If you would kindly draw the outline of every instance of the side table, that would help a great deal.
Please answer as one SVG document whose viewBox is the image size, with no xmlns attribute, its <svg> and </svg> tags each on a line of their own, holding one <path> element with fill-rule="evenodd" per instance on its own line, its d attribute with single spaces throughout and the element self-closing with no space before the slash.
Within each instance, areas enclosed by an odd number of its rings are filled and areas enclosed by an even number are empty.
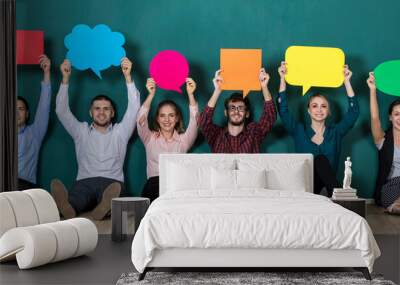
<svg viewBox="0 0 400 285">
<path fill-rule="evenodd" d="M 133 212 L 134 216 L 135 234 L 139 226 L 140 222 L 144 216 L 150 204 L 150 200 L 148 198 L 136 197 L 121 197 L 112 199 L 111 208 L 112 230 L 112 241 L 122 241 L 126 239 L 128 227 L 128 212 Z"/>
<path fill-rule="evenodd" d="M 338 204 L 345 208 L 350 210 L 358 214 L 364 218 L 366 217 L 366 200 L 364 199 L 359 198 L 356 198 L 352 199 L 332 199 L 333 202 Z"/>
</svg>

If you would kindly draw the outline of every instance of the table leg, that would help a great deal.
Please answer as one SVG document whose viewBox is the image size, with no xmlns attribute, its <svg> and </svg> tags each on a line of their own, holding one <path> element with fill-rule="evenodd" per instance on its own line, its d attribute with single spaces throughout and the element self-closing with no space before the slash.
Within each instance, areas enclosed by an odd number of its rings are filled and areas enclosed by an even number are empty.
<svg viewBox="0 0 400 285">
<path fill-rule="evenodd" d="M 142 203 L 138 203 L 134 206 L 135 224 L 135 234 L 139 226 L 140 222 L 144 216 L 150 204 L 151 203 L 147 200 L 148 201 L 143 201 Z"/>
<path fill-rule="evenodd" d="M 122 203 L 118 201 L 112 201 L 111 213 L 112 221 L 112 241 L 122 241 Z"/>
</svg>

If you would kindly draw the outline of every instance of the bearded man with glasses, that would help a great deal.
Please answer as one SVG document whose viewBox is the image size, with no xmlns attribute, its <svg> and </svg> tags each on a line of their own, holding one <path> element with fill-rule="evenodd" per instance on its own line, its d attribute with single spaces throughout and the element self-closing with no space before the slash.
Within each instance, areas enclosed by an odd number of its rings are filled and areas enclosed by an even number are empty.
<svg viewBox="0 0 400 285">
<path fill-rule="evenodd" d="M 215 125 L 212 120 L 215 106 L 222 91 L 221 87 L 223 80 L 221 74 L 221 70 L 216 71 L 213 81 L 214 87 L 214 91 L 205 109 L 201 114 L 199 120 L 199 126 L 207 141 L 210 146 L 213 153 L 259 153 L 261 144 L 266 135 L 271 131 L 273 125 L 276 120 L 276 113 L 275 108 L 270 91 L 268 89 L 268 84 L 270 77 L 263 67 L 259 75 L 260 84 L 264 98 L 263 112 L 258 122 L 246 122 L 250 115 L 250 107 L 248 98 L 239 93 L 233 93 L 230 97 L 225 100 L 225 109 L 224 113 L 228 121 L 226 126 L 222 127 Z"/>
</svg>

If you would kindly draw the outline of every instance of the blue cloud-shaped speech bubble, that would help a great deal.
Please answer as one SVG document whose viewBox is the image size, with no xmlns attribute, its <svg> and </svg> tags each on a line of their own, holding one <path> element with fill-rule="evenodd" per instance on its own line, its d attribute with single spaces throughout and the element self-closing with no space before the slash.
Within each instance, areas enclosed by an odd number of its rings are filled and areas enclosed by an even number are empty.
<svg viewBox="0 0 400 285">
<path fill-rule="evenodd" d="M 125 42 L 125 38 L 120 32 L 112 32 L 110 28 L 106 25 L 102 24 L 95 26 L 92 30 L 88 25 L 80 24 L 74 27 L 71 33 L 66 36 L 64 40 L 64 43 L 68 50 L 66 58 L 70 60 L 73 67 L 79 70 L 85 70 L 89 68 L 100 78 L 102 78 L 100 71 L 109 68 L 111 65 L 119 67 L 121 58 L 125 57 L 126 53 L 124 48 L 122 46 Z"/>
</svg>

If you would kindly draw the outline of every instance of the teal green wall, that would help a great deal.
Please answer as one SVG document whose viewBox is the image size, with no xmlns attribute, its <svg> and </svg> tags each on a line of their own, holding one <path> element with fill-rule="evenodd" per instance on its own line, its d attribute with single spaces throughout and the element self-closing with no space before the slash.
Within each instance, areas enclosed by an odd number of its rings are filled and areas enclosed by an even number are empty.
<svg viewBox="0 0 400 285">
<path fill-rule="evenodd" d="M 60 80 L 59 65 L 67 52 L 62 40 L 76 24 L 83 23 L 92 26 L 103 23 L 125 35 L 127 55 L 134 61 L 134 78 L 144 100 L 146 94 L 144 85 L 148 74 L 148 66 L 153 56 L 159 51 L 166 49 L 175 49 L 184 54 L 190 62 L 190 74 L 198 83 L 196 94 L 200 107 L 204 107 L 212 91 L 212 76 L 219 66 L 219 48 L 259 48 L 263 50 L 263 64 L 272 76 L 270 89 L 276 96 L 278 85 L 277 67 L 284 56 L 286 48 L 291 45 L 306 45 L 340 47 L 346 53 L 346 61 L 354 72 L 352 82 L 361 106 L 361 115 L 355 127 L 344 139 L 341 160 L 350 155 L 353 161 L 353 183 L 362 197 L 371 197 L 377 169 L 377 159 L 369 128 L 369 105 L 368 90 L 365 82 L 368 72 L 383 61 L 400 58 L 400 17 L 400 0 L 375 1 L 353 0 L 246 0 L 156 0 L 148 1 L 118 0 L 17 0 L 17 29 L 39 29 L 45 31 L 45 50 L 52 60 L 52 73 L 53 95 L 49 128 L 41 150 L 38 178 L 39 183 L 48 190 L 51 178 L 60 177 L 69 187 L 76 177 L 77 167 L 73 142 L 56 117 L 54 110 L 55 98 Z M 114 99 L 118 106 L 118 118 L 122 118 L 127 102 L 124 81 L 119 68 L 111 68 L 102 72 L 103 80 L 99 80 L 92 72 L 73 70 L 70 86 L 70 104 L 72 110 L 79 120 L 89 120 L 88 111 L 90 99 L 98 93 L 106 93 Z M 140 193 L 146 178 L 146 164 L 144 148 L 135 132 L 129 144 L 125 165 L 126 182 L 130 193 L 135 196 Z M 18 94 L 27 98 L 30 102 L 32 111 L 36 109 L 40 88 L 41 73 L 38 67 L 18 67 Z M 272 132 L 263 143 L 262 151 L 271 153 L 294 152 L 293 143 L 278 118 Z M 337 121 L 346 110 L 345 89 L 341 87 L 336 89 L 320 89 L 328 96 L 332 106 L 333 120 Z M 298 119 L 303 120 L 305 115 L 305 105 L 307 97 L 302 98 L 300 88 L 292 86 L 289 90 L 289 103 L 292 111 Z M 154 105 L 162 99 L 171 98 L 177 101 L 183 110 L 186 124 L 188 114 L 186 97 L 175 93 L 159 90 Z M 258 118 L 261 110 L 262 96 L 257 93 L 250 93 L 253 115 Z M 381 94 L 378 98 L 386 126 L 386 109 L 394 97 Z M 191 152 L 210 152 L 209 148 L 200 135 Z M 230 92 L 225 92 L 219 102 L 216 113 L 215 122 L 224 123 L 222 101 Z M 343 164 L 337 177 L 342 180 Z"/>
</svg>

